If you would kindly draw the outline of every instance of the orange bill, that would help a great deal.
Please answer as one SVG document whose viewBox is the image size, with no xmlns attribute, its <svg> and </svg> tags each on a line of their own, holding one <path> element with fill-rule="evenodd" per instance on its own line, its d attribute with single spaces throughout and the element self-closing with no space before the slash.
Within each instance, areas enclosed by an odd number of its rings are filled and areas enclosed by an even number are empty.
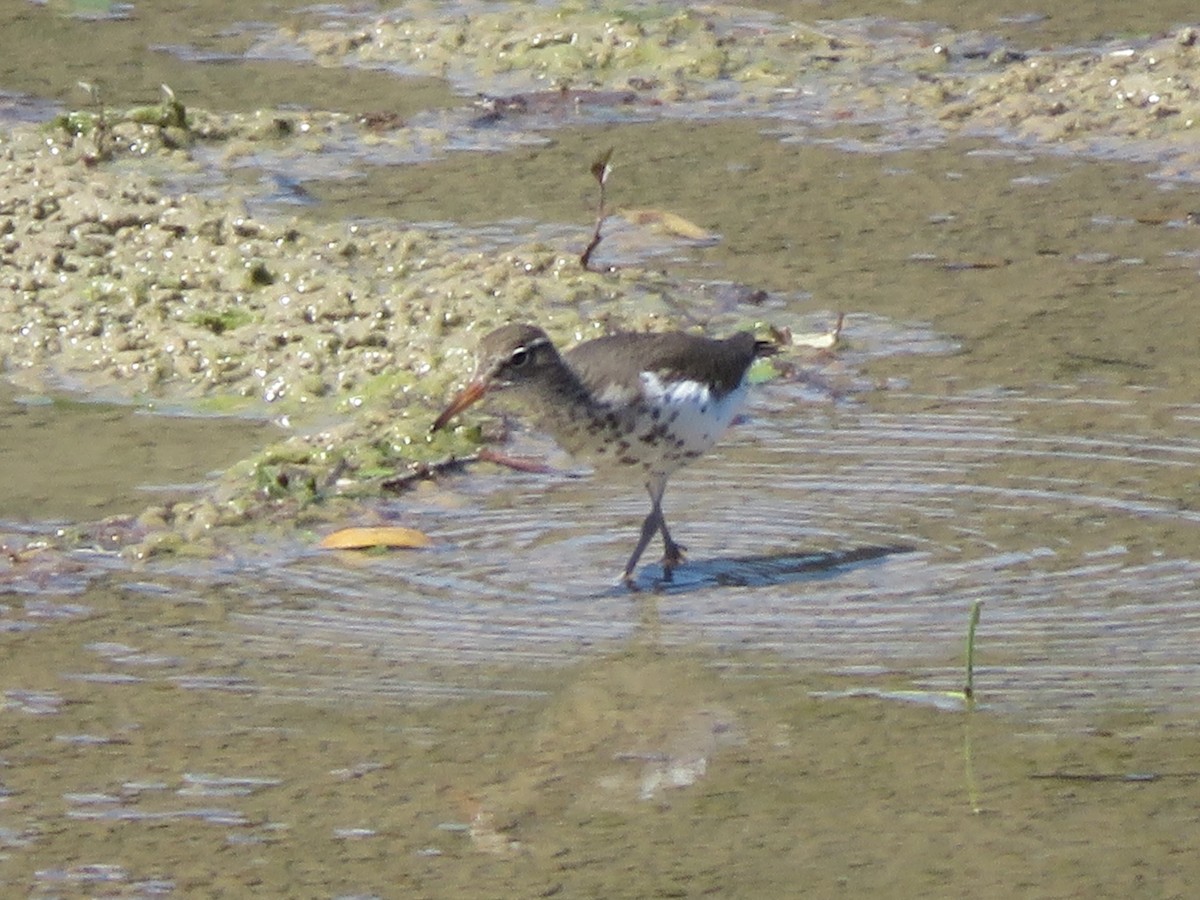
<svg viewBox="0 0 1200 900">
<path fill-rule="evenodd" d="M 451 402 L 436 419 L 430 430 L 435 431 L 442 429 L 453 417 L 480 399 L 487 390 L 487 384 L 481 380 L 474 380 L 467 385 Z"/>
</svg>

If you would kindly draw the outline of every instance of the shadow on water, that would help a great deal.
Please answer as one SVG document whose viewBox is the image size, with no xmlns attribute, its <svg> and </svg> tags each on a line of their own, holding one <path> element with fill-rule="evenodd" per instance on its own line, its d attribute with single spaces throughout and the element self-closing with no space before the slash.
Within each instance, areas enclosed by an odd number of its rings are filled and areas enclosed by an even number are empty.
<svg viewBox="0 0 1200 900">
<path fill-rule="evenodd" d="M 686 563 L 665 579 L 660 575 L 649 587 L 660 593 L 680 594 L 711 587 L 767 587 L 799 582 L 830 579 L 849 568 L 893 555 L 914 552 L 915 547 L 903 545 L 866 545 L 838 551 L 800 554 L 784 552 L 711 559 Z"/>
</svg>

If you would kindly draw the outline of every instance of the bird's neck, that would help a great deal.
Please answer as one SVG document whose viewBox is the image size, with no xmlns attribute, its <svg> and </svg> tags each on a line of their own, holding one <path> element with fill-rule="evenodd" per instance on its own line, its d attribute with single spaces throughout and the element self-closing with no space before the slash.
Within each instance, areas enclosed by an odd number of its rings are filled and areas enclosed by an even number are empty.
<svg viewBox="0 0 1200 900">
<path fill-rule="evenodd" d="M 563 420 L 592 413 L 597 406 L 597 401 L 574 370 L 560 359 L 553 369 L 549 369 L 540 377 L 521 385 L 522 398 L 543 427 L 552 432 L 556 431 Z"/>
</svg>

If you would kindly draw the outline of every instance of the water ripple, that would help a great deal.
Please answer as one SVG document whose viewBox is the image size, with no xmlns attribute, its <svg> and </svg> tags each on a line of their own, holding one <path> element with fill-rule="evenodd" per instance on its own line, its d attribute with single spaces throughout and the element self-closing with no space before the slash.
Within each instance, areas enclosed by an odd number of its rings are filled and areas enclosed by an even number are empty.
<svg viewBox="0 0 1200 900">
<path fill-rule="evenodd" d="M 1193 409 L 1177 410 L 1173 434 L 1145 426 L 1136 400 L 1094 403 L 1130 429 L 1082 434 L 1031 429 L 1023 416 L 1055 398 L 1004 395 L 937 398 L 938 409 L 914 413 L 808 406 L 785 417 L 789 387 L 769 388 L 752 418 L 716 455 L 674 479 L 667 501 L 673 529 L 693 550 L 669 585 L 652 564 L 640 572 L 641 593 L 631 595 L 612 584 L 647 504 L 636 488 L 562 476 L 474 473 L 465 509 L 394 506 L 437 538 L 436 550 L 340 563 L 308 551 L 224 587 L 241 600 L 235 620 L 266 657 L 297 647 L 364 660 L 332 674 L 307 670 L 293 658 L 280 662 L 280 683 L 262 689 L 288 697 L 334 696 L 411 703 L 463 696 L 537 693 L 519 680 L 480 678 L 484 668 L 559 665 L 639 639 L 677 647 L 714 647 L 730 671 L 800 662 L 855 676 L 895 674 L 936 690 L 960 688 L 962 646 L 970 604 L 984 601 L 976 682 L 990 704 L 1032 717 L 1056 717 L 1101 706 L 1196 707 L 1200 680 L 1193 653 L 1200 639 L 1200 514 L 1171 492 L 1176 477 L 1193 477 L 1200 450 Z M 1089 401 L 1060 395 L 1064 406 L 1088 408 Z"/>
</svg>

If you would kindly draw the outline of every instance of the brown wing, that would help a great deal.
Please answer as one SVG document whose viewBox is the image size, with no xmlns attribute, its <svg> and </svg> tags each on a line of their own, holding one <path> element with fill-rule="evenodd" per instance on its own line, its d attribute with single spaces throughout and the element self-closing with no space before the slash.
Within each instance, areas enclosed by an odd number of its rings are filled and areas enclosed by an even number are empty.
<svg viewBox="0 0 1200 900">
<path fill-rule="evenodd" d="M 592 393 L 598 396 L 608 390 L 610 398 L 618 388 L 632 397 L 641 391 L 640 372 L 651 371 L 664 378 L 680 378 L 712 384 L 719 395 L 736 388 L 756 357 L 773 352 L 771 345 L 758 341 L 749 332 L 742 332 L 725 339 L 714 339 L 678 332 L 657 334 L 625 333 L 589 341 L 566 352 L 564 358 Z"/>
</svg>

